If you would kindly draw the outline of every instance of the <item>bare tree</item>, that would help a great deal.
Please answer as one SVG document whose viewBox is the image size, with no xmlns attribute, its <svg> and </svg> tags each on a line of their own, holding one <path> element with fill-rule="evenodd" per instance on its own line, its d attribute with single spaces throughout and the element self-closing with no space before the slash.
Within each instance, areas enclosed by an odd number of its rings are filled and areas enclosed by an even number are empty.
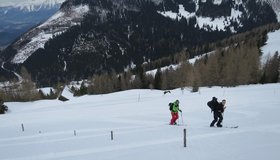
<svg viewBox="0 0 280 160">
<path fill-rule="evenodd" d="M 19 95 L 21 100 L 26 101 L 35 100 L 40 98 L 39 92 L 38 92 L 36 88 L 36 84 L 32 81 L 31 76 L 28 72 L 26 68 L 22 66 L 20 74 L 23 79 L 23 80 L 18 90 Z"/>
</svg>

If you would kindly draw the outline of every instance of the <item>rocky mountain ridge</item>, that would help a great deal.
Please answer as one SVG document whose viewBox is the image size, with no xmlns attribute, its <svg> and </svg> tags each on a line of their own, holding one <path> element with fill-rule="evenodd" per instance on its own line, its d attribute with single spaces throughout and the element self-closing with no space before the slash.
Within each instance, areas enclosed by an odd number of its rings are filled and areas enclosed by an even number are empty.
<svg viewBox="0 0 280 160">
<path fill-rule="evenodd" d="M 2 0 L 0 4 L 0 49 L 4 48 L 22 34 L 27 31 L 39 24 L 43 22 L 59 10 L 61 4 L 64 0 L 31 0 L 33 1 L 25 0 L 18 1 L 16 0 L 12 0 L 8 1 Z"/>
<path fill-rule="evenodd" d="M 16 8 L 22 11 L 27 12 L 32 12 L 37 11 L 43 8 L 53 8 L 54 6 L 62 4 L 65 0 L 11 0 L 7 1 L 5 0 L 1 0 L 0 8 L 2 13 L 7 14 L 11 9 Z"/>
<path fill-rule="evenodd" d="M 191 49 L 192 47 L 213 42 L 237 33 L 243 32 L 268 23 L 277 22 L 276 15 L 270 6 L 265 2 L 260 3 L 253 0 L 239 1 L 182 0 L 106 0 L 102 1 L 96 0 L 69 0 L 62 4 L 60 11 L 46 22 L 30 31 L 24 35 L 1 54 L 2 60 L 13 66 L 26 66 L 36 79 L 44 83 L 51 83 L 63 80 L 86 78 L 91 75 L 113 70 L 120 72 L 128 68 L 155 60 L 162 57 L 169 56 L 180 51 L 185 48 Z M 190 53 L 191 57 L 200 53 Z M 70 13 L 77 13 L 75 17 Z"/>
</svg>

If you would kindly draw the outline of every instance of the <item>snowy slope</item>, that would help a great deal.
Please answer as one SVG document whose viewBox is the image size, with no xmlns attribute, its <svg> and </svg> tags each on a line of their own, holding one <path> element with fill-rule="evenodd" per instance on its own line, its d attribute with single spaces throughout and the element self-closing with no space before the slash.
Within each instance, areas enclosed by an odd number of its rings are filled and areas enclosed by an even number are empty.
<svg viewBox="0 0 280 160">
<path fill-rule="evenodd" d="M 179 89 L 171 91 L 171 94 L 163 95 L 163 91 L 153 90 L 133 90 L 116 93 L 74 98 L 66 90 L 63 94 L 69 97 L 71 101 L 63 102 L 55 100 L 50 100 L 22 103 L 6 103 L 11 110 L 8 114 L 0 115 L 0 140 L 1 160 L 94 160 L 114 160 L 118 159 L 127 160 L 157 159 L 164 160 L 183 160 L 187 159 L 196 160 L 261 160 L 265 159 L 274 160 L 279 160 L 280 107 L 280 84 L 274 84 L 242 86 L 234 88 L 222 88 L 218 87 L 206 88 L 201 88 L 199 93 L 190 93 L 187 89 L 183 92 Z M 227 98 L 227 108 L 224 114 L 224 126 L 240 125 L 238 129 L 222 128 L 213 128 L 207 127 L 213 118 L 205 103 L 215 95 L 219 101 Z M 167 103 L 179 98 L 181 108 L 183 112 L 183 119 L 179 119 L 180 125 L 184 122 L 185 126 L 173 126 L 167 125 L 170 118 Z M 183 128 L 187 128 L 187 148 L 183 147 Z M 114 132 L 114 140 L 111 142 L 110 131 Z M 21 131 L 21 124 L 24 124 L 25 132 Z M 76 130 L 76 136 L 73 135 Z"/>
<path fill-rule="evenodd" d="M 25 33 L 32 28 L 45 21 L 59 10 L 60 6 L 64 0 L 19 0 L 21 1 L 15 0 L 11 0 L 7 1 L 5 0 L 1 0 L 0 3 L 0 48 L 4 49 L 10 44 L 14 41 L 20 36 Z"/>
<path fill-rule="evenodd" d="M 32 55 L 33 52 L 40 48 L 44 48 L 45 43 L 54 36 L 58 35 L 66 31 L 70 27 L 75 25 L 79 25 L 84 15 L 89 11 L 89 7 L 86 5 L 82 5 L 78 6 L 75 6 L 71 8 L 67 11 L 63 11 L 61 10 L 51 17 L 45 22 L 39 26 L 35 28 L 23 35 L 21 39 L 15 43 L 19 46 L 17 49 L 17 53 L 12 60 L 12 63 L 23 63 L 28 57 Z M 29 41 L 26 45 L 25 42 L 27 38 Z M 25 44 L 23 45 L 19 45 L 23 43 Z"/>
<path fill-rule="evenodd" d="M 266 45 L 264 45 L 261 49 L 263 54 L 262 57 L 261 61 L 263 65 L 268 59 L 269 59 L 274 56 L 274 55 L 277 51 L 280 55 L 280 29 L 278 30 L 277 30 L 273 32 L 268 33 L 268 39 L 266 43 Z"/>
</svg>

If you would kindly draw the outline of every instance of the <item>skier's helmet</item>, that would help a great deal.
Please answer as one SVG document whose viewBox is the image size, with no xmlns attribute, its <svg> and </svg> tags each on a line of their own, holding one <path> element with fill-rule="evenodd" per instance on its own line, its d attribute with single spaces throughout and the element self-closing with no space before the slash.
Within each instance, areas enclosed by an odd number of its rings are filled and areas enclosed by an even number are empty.
<svg viewBox="0 0 280 160">
<path fill-rule="evenodd" d="M 178 104 L 179 104 L 179 100 L 174 101 Z"/>
</svg>

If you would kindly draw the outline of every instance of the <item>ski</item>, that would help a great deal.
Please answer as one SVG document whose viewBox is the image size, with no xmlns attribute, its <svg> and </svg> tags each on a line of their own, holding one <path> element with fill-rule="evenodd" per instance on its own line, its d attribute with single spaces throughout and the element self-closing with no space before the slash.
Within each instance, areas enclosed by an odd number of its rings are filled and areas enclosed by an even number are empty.
<svg viewBox="0 0 280 160">
<path fill-rule="evenodd" d="M 238 126 L 228 126 L 218 127 L 214 126 L 216 127 L 209 127 L 212 128 L 230 128 L 234 129 L 240 127 Z"/>
<path fill-rule="evenodd" d="M 240 126 L 224 126 L 224 128 L 238 128 Z"/>
<path fill-rule="evenodd" d="M 176 124 L 174 125 L 168 124 L 166 125 L 173 126 L 187 126 L 187 124 Z"/>
</svg>

